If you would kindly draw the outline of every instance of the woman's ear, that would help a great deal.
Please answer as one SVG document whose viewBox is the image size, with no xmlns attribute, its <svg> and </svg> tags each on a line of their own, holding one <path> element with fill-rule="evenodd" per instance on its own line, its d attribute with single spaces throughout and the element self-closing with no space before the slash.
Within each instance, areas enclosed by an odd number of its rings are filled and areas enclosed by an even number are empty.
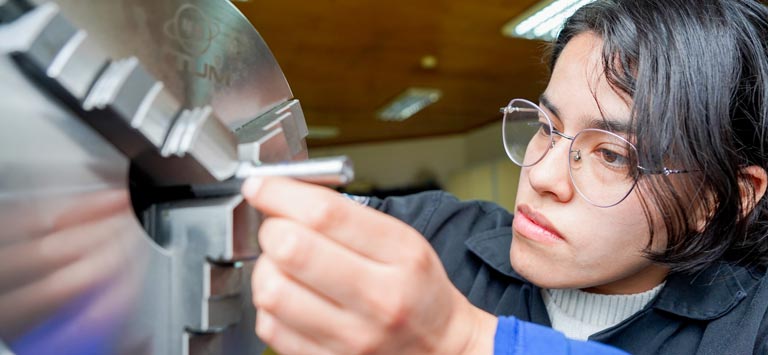
<svg viewBox="0 0 768 355">
<path fill-rule="evenodd" d="M 765 193 L 768 185 L 768 174 L 764 168 L 754 165 L 753 165 L 740 169 L 740 192 L 742 204 L 742 217 L 748 216 L 759 200 L 761 200 Z"/>
</svg>

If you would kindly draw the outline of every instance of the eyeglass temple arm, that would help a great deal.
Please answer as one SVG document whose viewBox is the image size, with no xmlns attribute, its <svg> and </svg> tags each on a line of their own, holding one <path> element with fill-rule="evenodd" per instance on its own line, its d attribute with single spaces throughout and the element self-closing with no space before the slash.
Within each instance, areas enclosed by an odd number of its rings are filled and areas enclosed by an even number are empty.
<svg viewBox="0 0 768 355">
<path fill-rule="evenodd" d="M 642 167 L 643 166 L 638 166 L 638 167 L 643 173 L 644 174 L 662 174 L 666 176 L 668 176 L 674 174 L 689 173 L 693 171 L 686 170 L 670 169 L 666 167 L 664 167 L 660 170 L 654 170 Z"/>
<path fill-rule="evenodd" d="M 538 112 L 538 110 L 534 108 L 530 108 L 512 107 L 506 106 L 508 107 L 503 107 L 499 109 L 500 113 L 523 112 Z"/>
</svg>

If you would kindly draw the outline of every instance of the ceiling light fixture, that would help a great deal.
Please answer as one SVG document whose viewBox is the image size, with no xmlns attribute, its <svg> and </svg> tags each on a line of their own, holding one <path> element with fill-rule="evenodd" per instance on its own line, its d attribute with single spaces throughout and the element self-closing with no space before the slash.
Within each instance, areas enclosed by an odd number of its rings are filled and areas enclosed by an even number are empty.
<svg viewBox="0 0 768 355">
<path fill-rule="evenodd" d="M 330 139 L 339 137 L 340 132 L 339 128 L 334 126 L 314 126 L 310 125 L 308 128 L 308 132 L 307 139 Z"/>
<path fill-rule="evenodd" d="M 529 39 L 537 39 L 547 41 L 553 40 L 557 35 L 561 29 L 566 19 L 574 13 L 580 7 L 595 0 L 543 0 L 519 16 L 506 23 L 502 28 L 502 32 L 505 36 Z"/>
<path fill-rule="evenodd" d="M 404 121 L 426 107 L 436 102 L 443 96 L 441 90 L 430 88 L 409 88 L 378 112 L 378 118 L 385 121 Z"/>
</svg>

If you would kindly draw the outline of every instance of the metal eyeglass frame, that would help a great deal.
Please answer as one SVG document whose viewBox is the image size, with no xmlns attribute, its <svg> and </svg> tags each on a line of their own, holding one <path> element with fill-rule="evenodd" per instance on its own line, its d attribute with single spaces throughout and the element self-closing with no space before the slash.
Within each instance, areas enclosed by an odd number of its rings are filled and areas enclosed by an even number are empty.
<svg viewBox="0 0 768 355">
<path fill-rule="evenodd" d="M 582 130 L 573 136 L 568 135 L 554 128 L 552 122 L 547 113 L 542 110 L 540 106 L 528 100 L 518 98 L 511 100 L 507 106 L 500 108 L 500 112 L 504 115 L 502 125 L 502 136 L 505 152 L 510 160 L 517 165 L 523 167 L 530 167 L 540 162 L 555 145 L 554 135 L 570 140 L 569 154 L 576 153 L 573 159 L 578 162 L 581 159 L 580 150 L 573 150 L 573 142 L 579 135 L 586 131 L 593 131 L 606 133 L 615 137 L 628 144 L 629 147 L 637 153 L 636 147 L 626 139 L 612 132 L 600 129 L 592 128 L 587 128 Z M 550 148 L 545 150 L 543 154 L 534 162 L 526 165 L 516 162 L 509 151 L 507 141 L 506 126 L 507 122 L 506 115 L 513 112 L 519 112 L 525 110 L 533 110 L 542 113 L 546 119 L 550 131 L 548 144 Z M 594 202 L 587 197 L 576 184 L 573 175 L 571 165 L 571 160 L 569 155 L 568 165 L 569 176 L 572 184 L 581 197 L 591 204 L 597 207 L 604 208 L 613 207 L 624 201 L 634 189 L 641 175 L 658 175 L 662 174 L 666 176 L 692 172 L 688 170 L 672 169 L 664 167 L 658 170 L 649 169 L 639 165 L 636 166 L 638 173 L 634 176 L 632 184 L 626 193 L 617 202 L 606 205 L 601 205 Z M 511 107 L 514 102 L 522 102 L 533 107 L 529 109 L 518 107 Z"/>
</svg>

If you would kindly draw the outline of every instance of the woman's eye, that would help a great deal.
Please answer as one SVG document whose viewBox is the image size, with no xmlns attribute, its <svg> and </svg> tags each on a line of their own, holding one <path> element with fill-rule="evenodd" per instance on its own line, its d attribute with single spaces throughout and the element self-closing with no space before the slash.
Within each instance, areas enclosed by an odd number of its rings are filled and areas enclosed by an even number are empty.
<svg viewBox="0 0 768 355">
<path fill-rule="evenodd" d="M 527 126 L 537 129 L 537 133 L 542 135 L 545 136 L 550 136 L 551 134 L 551 128 L 548 123 L 544 122 L 532 122 L 527 124 L 529 125 Z"/>
<path fill-rule="evenodd" d="M 540 123 L 540 130 L 542 133 L 543 134 L 547 136 L 551 135 L 551 128 L 549 125 L 549 124 L 544 123 Z"/>
<path fill-rule="evenodd" d="M 626 166 L 628 163 L 628 159 L 624 156 L 618 153 L 608 149 L 602 148 L 598 150 L 599 156 L 604 162 L 614 166 Z"/>
</svg>

